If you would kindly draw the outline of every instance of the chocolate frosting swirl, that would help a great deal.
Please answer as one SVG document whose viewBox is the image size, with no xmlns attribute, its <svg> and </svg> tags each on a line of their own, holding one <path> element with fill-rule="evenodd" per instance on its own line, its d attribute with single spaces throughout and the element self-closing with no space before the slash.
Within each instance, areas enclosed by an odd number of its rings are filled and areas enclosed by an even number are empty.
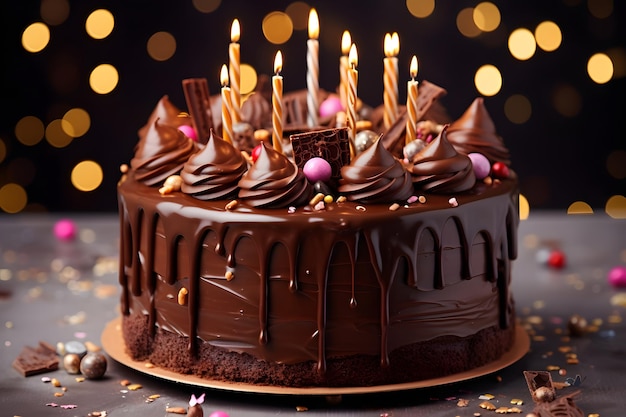
<svg viewBox="0 0 626 417">
<path fill-rule="evenodd" d="M 175 127 L 161 123 L 157 118 L 146 133 L 145 137 L 141 138 L 135 149 L 135 154 L 130 163 L 136 179 L 148 186 L 159 185 L 169 176 L 179 173 L 190 155 L 197 151 L 197 146 L 195 142 L 187 137 Z"/>
<path fill-rule="evenodd" d="M 181 188 L 183 192 L 201 200 L 214 200 L 231 198 L 235 196 L 238 190 L 238 182 L 247 170 L 247 163 L 239 151 L 235 149 L 233 145 L 219 137 L 212 131 L 204 148 L 192 155 L 183 167 L 181 174 L 183 181 Z"/>
<path fill-rule="evenodd" d="M 348 200 L 371 204 L 396 202 L 405 200 L 413 194 L 413 188 L 410 175 L 396 158 L 384 147 L 382 140 L 378 139 L 375 143 L 362 153 L 357 156 L 350 164 L 342 167 L 339 190 Z"/>
<path fill-rule="evenodd" d="M 471 161 L 466 155 L 459 154 L 450 143 L 447 138 L 448 125 L 446 125 L 438 136 L 423 149 L 414 156 L 411 169 L 414 188 L 435 193 L 454 193 L 468 190 L 474 186 L 476 180 Z"/>
<path fill-rule="evenodd" d="M 510 154 L 508 149 L 504 145 L 502 138 L 496 133 L 496 129 L 492 119 L 487 111 L 482 97 L 478 97 L 473 102 L 459 119 L 453 122 L 448 129 L 448 140 L 455 148 L 459 152 L 466 155 L 473 152 L 481 153 L 489 159 L 491 163 L 500 161 L 510 166 Z"/>
<path fill-rule="evenodd" d="M 310 200 L 312 193 L 312 187 L 308 182 L 302 171 L 284 155 L 262 141 L 263 145 L 256 161 L 238 183 L 240 188 L 239 195 L 240 200 L 251 206 L 261 208 L 281 208 L 291 206 L 303 206 Z"/>
<path fill-rule="evenodd" d="M 149 117 L 147 123 L 139 129 L 138 133 L 140 140 L 144 138 L 151 127 L 158 118 L 161 124 L 172 126 L 177 128 L 182 125 L 192 125 L 192 120 L 190 116 L 183 112 L 170 101 L 168 96 L 164 95 L 159 101 Z"/>
</svg>

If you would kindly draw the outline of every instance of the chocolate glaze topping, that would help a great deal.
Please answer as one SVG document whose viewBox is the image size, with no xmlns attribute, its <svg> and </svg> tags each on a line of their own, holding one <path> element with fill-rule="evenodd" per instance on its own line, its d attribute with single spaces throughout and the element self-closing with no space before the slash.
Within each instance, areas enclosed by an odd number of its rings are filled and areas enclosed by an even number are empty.
<svg viewBox="0 0 626 417">
<path fill-rule="evenodd" d="M 415 188 L 434 193 L 456 193 L 466 191 L 472 188 L 476 181 L 471 161 L 466 155 L 459 154 L 447 140 L 447 132 L 448 126 L 445 126 L 440 134 L 414 157 L 410 168 Z"/>
<path fill-rule="evenodd" d="M 183 180 L 181 188 L 183 192 L 202 200 L 208 200 L 225 199 L 235 197 L 238 191 L 238 182 L 247 170 L 247 163 L 239 151 L 228 142 L 219 137 L 211 129 L 209 138 L 205 147 L 190 157 L 180 174 Z"/>
<path fill-rule="evenodd" d="M 357 201 L 363 203 L 382 204 L 406 200 L 412 195 L 413 191 L 411 176 L 404 168 L 398 160 L 385 149 L 380 139 L 357 157 L 348 165 L 341 168 L 342 179 L 340 181 L 339 192 L 347 197 L 351 201 Z"/>
<path fill-rule="evenodd" d="M 135 172 L 135 179 L 149 186 L 159 185 L 169 176 L 179 173 L 191 154 L 197 151 L 197 146 L 195 142 L 187 137 L 175 127 L 160 122 L 157 118 L 144 137 L 140 139 L 136 147 L 134 156 L 130 163 Z"/>
<path fill-rule="evenodd" d="M 466 155 L 473 152 L 481 153 L 489 159 L 491 163 L 498 161 L 510 166 L 510 155 L 509 151 L 505 146 L 502 139 L 496 132 L 495 126 L 484 104 L 484 99 L 478 96 L 459 119 L 450 124 L 448 131 L 448 140 L 455 148 L 459 152 Z"/>
<path fill-rule="evenodd" d="M 248 205 L 261 208 L 278 208 L 292 206 L 300 206 L 305 204 L 311 199 L 312 188 L 301 170 L 297 166 L 281 153 L 276 151 L 264 142 L 257 160 L 239 182 L 239 199 Z"/>
</svg>

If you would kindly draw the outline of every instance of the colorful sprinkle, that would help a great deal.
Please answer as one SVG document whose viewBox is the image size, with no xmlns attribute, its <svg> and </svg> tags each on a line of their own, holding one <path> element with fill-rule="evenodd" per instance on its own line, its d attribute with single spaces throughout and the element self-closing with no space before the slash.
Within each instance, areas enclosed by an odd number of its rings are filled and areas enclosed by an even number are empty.
<svg viewBox="0 0 626 417">
<path fill-rule="evenodd" d="M 618 288 L 622 288 L 626 287 L 626 267 L 622 266 L 616 266 L 609 271 L 608 276 L 608 280 L 610 284 L 614 287 Z"/>
<path fill-rule="evenodd" d="M 456 198 L 454 197 L 453 197 L 449 199 L 448 202 L 452 207 L 457 207 L 459 204 Z"/>
</svg>

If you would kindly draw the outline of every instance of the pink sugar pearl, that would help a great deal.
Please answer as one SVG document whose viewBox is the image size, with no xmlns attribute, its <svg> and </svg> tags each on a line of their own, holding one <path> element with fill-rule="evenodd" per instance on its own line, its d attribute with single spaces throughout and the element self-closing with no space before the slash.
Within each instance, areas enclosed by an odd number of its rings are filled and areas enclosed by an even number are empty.
<svg viewBox="0 0 626 417">
<path fill-rule="evenodd" d="M 304 174 L 309 181 L 313 183 L 320 181 L 324 182 L 330 180 L 332 173 L 332 169 L 329 163 L 325 159 L 318 157 L 313 157 L 306 162 L 303 168 Z"/>
<path fill-rule="evenodd" d="M 319 113 L 321 117 L 327 117 L 332 116 L 339 112 L 343 110 L 343 105 L 342 107 L 341 100 L 336 96 L 330 96 L 321 103 L 319 109 Z"/>
<path fill-rule="evenodd" d="M 56 237 L 60 240 L 67 241 L 73 240 L 76 235 L 76 227 L 73 221 L 69 219 L 61 219 L 55 223 L 54 228 L 54 233 Z"/>
<path fill-rule="evenodd" d="M 193 140 L 196 141 L 198 140 L 197 134 L 195 130 L 192 126 L 188 125 L 182 125 L 177 128 L 182 132 L 188 137 Z"/>
<path fill-rule="evenodd" d="M 469 153 L 468 156 L 471 159 L 475 175 L 478 180 L 481 180 L 485 178 L 489 175 L 491 168 L 490 162 L 483 154 L 479 153 Z"/>
<path fill-rule="evenodd" d="M 611 285 L 618 288 L 626 288 L 626 267 L 622 266 L 618 266 L 611 269 L 608 274 L 608 280 Z"/>
<path fill-rule="evenodd" d="M 209 417 L 229 417 L 228 413 L 227 413 L 223 411 L 215 411 L 210 414 Z"/>
</svg>

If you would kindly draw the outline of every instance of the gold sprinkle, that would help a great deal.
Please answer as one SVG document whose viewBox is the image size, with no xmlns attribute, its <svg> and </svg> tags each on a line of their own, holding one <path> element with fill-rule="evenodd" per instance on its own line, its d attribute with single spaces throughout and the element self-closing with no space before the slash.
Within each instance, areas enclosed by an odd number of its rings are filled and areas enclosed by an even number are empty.
<svg viewBox="0 0 626 417">
<path fill-rule="evenodd" d="M 467 407 L 469 404 L 469 400 L 465 399 L 459 399 L 456 405 L 458 406 L 456 407 Z"/>
<path fill-rule="evenodd" d="M 484 401 L 479 404 L 479 407 L 491 411 L 496 410 L 496 406 L 492 403 L 488 401 Z"/>
<path fill-rule="evenodd" d="M 312 206 L 314 206 L 318 203 L 324 199 L 325 195 L 322 193 L 318 193 L 310 200 L 309 204 Z"/>
<path fill-rule="evenodd" d="M 76 382 L 80 383 L 85 381 L 85 377 L 76 377 L 75 380 Z"/>
<path fill-rule="evenodd" d="M 534 316 L 530 316 L 525 320 L 529 323 L 534 325 L 538 325 L 542 323 L 543 320 L 541 316 L 533 315 Z"/>
<path fill-rule="evenodd" d="M 183 306 L 187 305 L 188 291 L 185 287 L 183 287 L 179 289 L 177 301 L 178 300 L 179 305 Z"/>
<path fill-rule="evenodd" d="M 235 277 L 234 272 L 230 271 L 232 270 L 227 270 L 225 273 L 225 278 L 227 281 L 231 281 Z"/>
<path fill-rule="evenodd" d="M 124 174 L 128 172 L 129 168 L 127 164 L 121 164 L 119 168 L 121 173 Z"/>
<path fill-rule="evenodd" d="M 562 346 L 558 348 L 559 352 L 564 353 L 564 354 L 568 353 L 572 351 L 572 347 L 570 346 Z"/>
<path fill-rule="evenodd" d="M 92 352 L 96 352 L 101 351 L 101 347 L 97 345 L 92 342 L 88 341 L 86 341 L 85 344 L 87 351 Z"/>
<path fill-rule="evenodd" d="M 141 384 L 131 384 L 127 386 L 128 390 L 133 391 L 135 391 L 143 388 Z"/>
<path fill-rule="evenodd" d="M 418 201 L 422 204 L 424 204 L 426 201 L 426 197 L 422 195 L 418 196 Z"/>
<path fill-rule="evenodd" d="M 301 412 L 308 411 L 308 407 L 304 406 L 296 406 L 296 411 Z"/>
<path fill-rule="evenodd" d="M 547 371 L 557 371 L 561 368 L 559 366 L 555 365 L 548 365 L 546 368 Z"/>
<path fill-rule="evenodd" d="M 120 384 L 123 386 L 128 386 L 132 383 L 129 380 L 125 379 L 121 381 L 120 380 Z"/>
<path fill-rule="evenodd" d="M 255 140 L 260 141 L 268 140 L 270 135 L 268 130 L 264 129 L 258 129 L 254 131 L 253 135 Z"/>
<path fill-rule="evenodd" d="M 333 196 L 331 195 L 326 195 L 323 200 L 326 204 L 329 204 L 333 202 L 334 200 Z"/>
<path fill-rule="evenodd" d="M 588 417 L 600 417 L 600 414 L 598 413 L 592 413 L 588 414 Z"/>
<path fill-rule="evenodd" d="M 154 400 L 160 398 L 160 395 L 158 394 L 153 394 L 148 397 L 149 399 Z"/>
<path fill-rule="evenodd" d="M 491 400 L 495 398 L 496 397 L 492 394 L 490 394 L 486 393 L 479 396 L 479 399 L 484 400 Z"/>
<path fill-rule="evenodd" d="M 54 378 L 51 380 L 51 384 L 55 387 L 61 387 L 61 385 L 62 385 L 58 379 Z"/>
<path fill-rule="evenodd" d="M 501 407 L 498 407 L 495 411 L 495 413 L 500 414 L 507 414 L 509 412 L 509 408 L 505 406 Z"/>
<path fill-rule="evenodd" d="M 490 176 L 488 176 L 483 179 L 484 184 L 488 185 L 492 185 L 493 180 L 492 179 Z"/>
<path fill-rule="evenodd" d="M 616 314 L 608 317 L 607 321 L 611 324 L 618 324 L 622 322 L 622 317 Z"/>
<path fill-rule="evenodd" d="M 54 395 L 56 397 L 63 397 L 64 395 L 64 393 L 62 392 L 55 392 Z"/>
<path fill-rule="evenodd" d="M 341 196 L 337 197 L 337 202 L 340 203 L 345 203 L 347 199 L 345 195 L 339 195 Z"/>
<path fill-rule="evenodd" d="M 150 369 L 155 367 L 155 365 L 149 362 L 146 362 L 144 365 L 145 368 L 149 368 Z"/>
<path fill-rule="evenodd" d="M 393 203 L 393 204 L 389 206 L 389 210 L 391 211 L 395 211 L 399 209 L 400 205 L 397 203 Z"/>
<path fill-rule="evenodd" d="M 523 400 L 521 399 L 514 398 L 510 400 L 510 403 L 514 405 L 523 405 Z"/>
<path fill-rule="evenodd" d="M 226 204 L 225 209 L 230 211 L 231 210 L 235 208 L 237 206 L 238 202 L 237 200 L 233 200 Z"/>
<path fill-rule="evenodd" d="M 567 359 L 567 364 L 572 365 L 574 365 L 579 364 L 579 360 L 576 358 L 571 358 Z"/>
<path fill-rule="evenodd" d="M 185 415 L 187 412 L 185 408 L 181 407 L 167 407 L 165 411 L 168 413 Z"/>
<path fill-rule="evenodd" d="M 537 335 L 533 337 L 533 340 L 536 341 L 541 342 L 539 341 L 544 341 L 546 340 L 545 336 L 539 335 Z"/>
<path fill-rule="evenodd" d="M 522 413 L 522 410 L 520 408 L 516 407 L 513 407 L 509 408 L 507 412 L 510 413 Z"/>
<path fill-rule="evenodd" d="M 569 384 L 564 382 L 553 381 L 553 387 L 556 389 L 562 389 L 569 386 Z"/>
</svg>

